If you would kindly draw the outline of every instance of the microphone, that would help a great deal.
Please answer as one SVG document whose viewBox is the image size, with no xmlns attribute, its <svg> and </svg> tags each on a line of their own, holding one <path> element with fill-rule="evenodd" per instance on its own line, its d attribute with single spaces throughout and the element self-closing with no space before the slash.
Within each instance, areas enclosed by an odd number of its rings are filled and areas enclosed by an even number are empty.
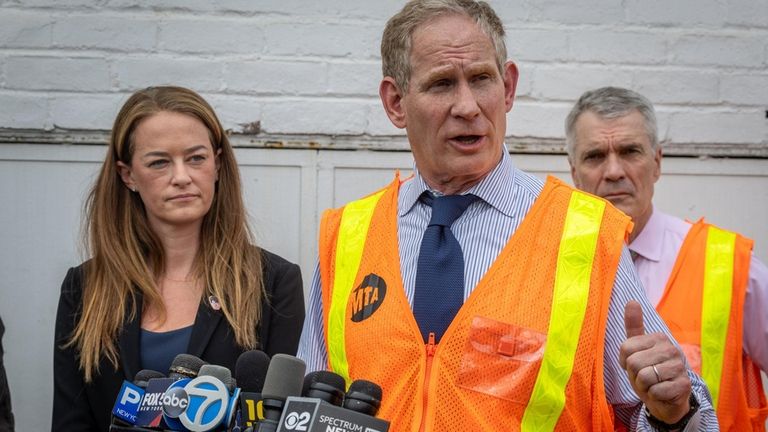
<svg viewBox="0 0 768 432">
<path fill-rule="evenodd" d="M 180 380 L 172 378 L 150 378 L 147 382 L 147 386 L 139 407 L 135 425 L 142 427 L 162 427 L 161 423 L 163 416 L 163 399 L 167 390 L 175 383 Z"/>
<path fill-rule="evenodd" d="M 234 416 L 240 389 L 234 387 L 234 381 L 229 370 L 222 366 L 205 364 L 201 367 L 196 378 L 176 381 L 165 393 L 163 397 L 163 417 L 166 424 L 173 430 L 185 430 L 195 432 L 206 432 L 215 430 L 221 427 L 228 428 Z M 235 392 L 230 394 L 229 385 Z"/>
<path fill-rule="evenodd" d="M 339 432 L 359 431 L 372 432 L 389 432 L 389 422 L 372 416 L 378 411 L 382 395 L 381 387 L 371 382 L 363 380 L 356 380 L 351 385 L 341 407 L 327 402 L 328 394 L 323 391 L 311 390 L 307 393 L 316 396 L 308 397 L 287 397 L 276 432 L 326 432 L 330 431 Z M 331 375 L 319 374 L 311 374 L 307 377 L 310 382 L 316 377 L 337 375 L 331 372 Z"/>
<path fill-rule="evenodd" d="M 343 407 L 351 410 L 357 412 L 372 416 L 375 416 L 381 404 L 382 390 L 380 386 L 372 382 L 365 380 L 354 380 L 344 398 Z"/>
<path fill-rule="evenodd" d="M 241 390 L 237 386 L 236 379 L 232 375 L 230 370 L 226 367 L 215 365 L 205 365 L 200 368 L 199 377 L 210 376 L 217 378 L 222 382 L 227 390 L 230 397 L 225 406 L 225 416 L 221 424 L 226 426 L 228 429 L 230 425 L 232 425 L 237 410 L 238 402 Z"/>
<path fill-rule="evenodd" d="M 259 422 L 257 432 L 275 432 L 288 396 L 299 396 L 303 385 L 303 377 L 306 370 L 306 365 L 304 361 L 293 356 L 282 354 L 276 354 L 272 359 L 268 368 L 262 393 L 262 404 L 265 418 Z"/>
<path fill-rule="evenodd" d="M 168 378 L 178 379 L 187 378 L 196 378 L 200 369 L 206 362 L 195 356 L 183 353 L 177 355 L 169 368 Z"/>
<path fill-rule="evenodd" d="M 127 425 L 131 425 L 136 424 L 141 401 L 145 394 L 145 390 L 140 386 L 126 380 L 123 383 L 115 401 L 112 412 L 112 424 Z"/>
<path fill-rule="evenodd" d="M 170 369 L 175 378 L 166 378 L 159 372 L 147 370 L 140 371 L 136 376 L 136 383 L 125 382 L 124 387 L 128 389 L 120 392 L 116 404 L 134 404 L 138 412 L 130 426 L 114 424 L 109 427 L 111 432 L 134 431 L 155 431 L 160 430 L 194 432 L 208 432 L 216 430 L 229 430 L 236 410 L 240 391 L 229 369 L 221 366 L 205 364 L 202 360 L 190 355 L 179 355 L 174 361 Z M 137 398 L 133 391 L 138 391 L 142 395 Z M 181 378 L 184 374 L 197 376 Z"/>
<path fill-rule="evenodd" d="M 174 359 L 169 368 L 169 374 L 167 378 L 149 378 L 145 393 L 138 411 L 137 419 L 135 425 L 142 427 L 150 427 L 159 428 L 165 426 L 163 413 L 165 405 L 181 404 L 183 394 L 176 394 L 177 401 L 173 399 L 174 394 L 168 394 L 168 400 L 166 400 L 166 391 L 173 386 L 178 381 L 184 381 L 175 387 L 183 387 L 190 379 L 196 377 L 200 369 L 205 363 L 201 358 L 188 354 L 178 354 Z"/>
<path fill-rule="evenodd" d="M 231 372 L 228 368 L 222 366 L 209 364 L 205 364 L 199 369 L 198 376 L 212 376 L 219 379 L 225 386 L 229 392 L 232 392 L 236 386 L 236 380 L 232 377 Z"/>
<path fill-rule="evenodd" d="M 135 375 L 133 383 L 126 381 L 122 385 L 115 402 L 112 412 L 112 419 L 111 424 L 124 426 L 136 424 L 140 403 L 145 394 L 149 379 L 154 378 L 165 377 L 162 373 L 152 370 L 145 369 L 140 371 Z"/>
<path fill-rule="evenodd" d="M 269 366 L 270 360 L 268 355 L 262 351 L 258 350 L 252 350 L 245 352 L 238 357 L 235 368 L 235 377 L 243 392 L 247 391 L 252 392 L 261 393 L 265 383 L 265 380 Z"/>
<path fill-rule="evenodd" d="M 322 371 L 316 371 L 306 375 L 303 386 L 302 397 L 316 398 L 337 406 L 341 406 L 344 396 L 344 391 L 346 384 L 343 377 L 331 371 L 320 370 Z"/>
<path fill-rule="evenodd" d="M 235 368 L 235 377 L 241 388 L 240 399 L 240 413 L 238 425 L 242 427 L 251 427 L 264 417 L 261 402 L 262 397 L 261 395 L 270 361 L 269 356 L 261 350 L 251 350 L 243 353 L 238 357 Z"/>
<path fill-rule="evenodd" d="M 134 384 L 135 384 L 144 389 L 146 389 L 148 385 L 148 381 L 153 378 L 165 378 L 165 374 L 164 376 L 163 373 L 153 370 L 143 369 L 136 374 L 134 378 Z"/>
</svg>

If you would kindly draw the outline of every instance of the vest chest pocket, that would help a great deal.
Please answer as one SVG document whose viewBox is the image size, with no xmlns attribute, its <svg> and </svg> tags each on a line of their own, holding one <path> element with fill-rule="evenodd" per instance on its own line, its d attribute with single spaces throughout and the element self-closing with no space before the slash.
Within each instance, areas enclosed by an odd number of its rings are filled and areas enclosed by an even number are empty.
<svg viewBox="0 0 768 432">
<path fill-rule="evenodd" d="M 530 329 L 484 317 L 476 316 L 472 321 L 469 331 L 469 335 L 463 351 L 457 377 L 457 386 L 520 404 L 527 404 L 533 389 L 542 360 L 546 343 L 546 334 Z"/>
</svg>

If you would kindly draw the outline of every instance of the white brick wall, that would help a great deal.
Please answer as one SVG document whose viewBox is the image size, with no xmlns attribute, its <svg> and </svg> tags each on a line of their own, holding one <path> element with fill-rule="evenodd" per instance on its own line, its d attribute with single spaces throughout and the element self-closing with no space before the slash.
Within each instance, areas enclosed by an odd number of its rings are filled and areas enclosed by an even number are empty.
<svg viewBox="0 0 768 432">
<path fill-rule="evenodd" d="M 38 95 L 21 92 L 14 92 L 14 93 L 2 95 L 0 106 L 0 118 L 17 128 L 38 128 L 43 127 L 47 128 L 50 124 L 48 120 L 49 102 L 46 98 L 42 98 Z"/>
<path fill-rule="evenodd" d="M 302 60 L 277 59 L 277 60 L 265 59 L 234 61 L 227 63 L 223 78 L 227 92 L 246 94 L 304 95 L 315 95 L 326 92 L 329 65 L 325 62 L 310 59 Z"/>
<path fill-rule="evenodd" d="M 130 92 L 136 89 L 152 85 L 175 84 L 192 88 L 199 92 L 219 92 L 223 89 L 222 75 L 224 68 L 224 64 L 216 59 L 206 58 L 192 58 L 182 55 L 159 55 L 148 56 L 144 54 L 132 54 L 119 57 L 112 62 L 111 69 L 114 85 L 121 91 Z"/>
<path fill-rule="evenodd" d="M 245 124 L 260 120 L 263 133 L 283 134 L 373 136 L 403 133 L 390 125 L 377 104 L 380 75 L 379 40 L 385 21 L 403 3 L 372 0 L 327 0 L 319 2 L 300 0 L 156 0 L 151 2 L 136 0 L 0 0 L 0 128 L 73 129 L 109 128 L 118 106 L 132 90 L 153 84 L 180 84 L 200 91 L 214 103 L 227 127 L 239 132 Z M 492 1 L 507 27 L 509 52 L 520 68 L 519 102 L 509 117 L 510 136 L 530 138 L 562 138 L 562 116 L 583 90 L 609 84 L 635 88 L 655 102 L 663 119 L 670 122 L 661 138 L 680 145 L 691 143 L 768 146 L 768 0 L 631 0 L 539 1 Z"/>
<path fill-rule="evenodd" d="M 52 38 L 51 33 L 52 23 L 47 14 L 41 14 L 37 11 L 11 10 L 3 10 L 0 14 L 0 40 L 5 50 L 14 48 L 41 47 L 47 47 L 51 45 Z"/>
<path fill-rule="evenodd" d="M 641 24 L 669 26 L 673 27 L 680 26 L 708 26 L 721 27 L 725 22 L 726 14 L 729 8 L 718 0 L 680 0 L 676 1 L 658 0 L 632 0 L 626 2 L 626 17 L 630 22 Z"/>
<path fill-rule="evenodd" d="M 87 14 L 64 12 L 52 12 L 53 30 L 53 39 L 52 48 L 61 51 L 63 55 L 69 50 L 82 50 L 87 51 L 104 50 L 105 57 L 111 59 L 119 57 L 119 53 L 143 52 L 153 50 L 157 44 L 158 22 L 151 17 L 131 14 L 116 14 L 110 11 L 95 11 Z M 47 10 L 41 13 L 51 14 Z"/>
<path fill-rule="evenodd" d="M 5 67 L 5 87 L 12 90 L 40 90 L 63 91 L 75 91 L 84 93 L 101 92 L 108 92 L 111 88 L 109 65 L 103 58 L 48 57 L 26 55 L 22 57 L 7 57 Z"/>
</svg>

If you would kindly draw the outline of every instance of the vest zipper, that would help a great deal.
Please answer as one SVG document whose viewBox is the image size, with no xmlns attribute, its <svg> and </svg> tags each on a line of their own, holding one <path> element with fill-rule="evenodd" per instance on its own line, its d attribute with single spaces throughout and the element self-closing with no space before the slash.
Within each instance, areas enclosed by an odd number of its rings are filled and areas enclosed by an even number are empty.
<svg viewBox="0 0 768 432">
<path fill-rule="evenodd" d="M 420 432 L 424 432 L 426 429 L 426 424 L 429 394 L 429 386 L 430 382 L 432 365 L 437 347 L 435 340 L 435 334 L 430 331 L 428 338 L 428 342 L 426 345 L 426 361 L 423 394 L 423 406 L 421 419 Z"/>
</svg>

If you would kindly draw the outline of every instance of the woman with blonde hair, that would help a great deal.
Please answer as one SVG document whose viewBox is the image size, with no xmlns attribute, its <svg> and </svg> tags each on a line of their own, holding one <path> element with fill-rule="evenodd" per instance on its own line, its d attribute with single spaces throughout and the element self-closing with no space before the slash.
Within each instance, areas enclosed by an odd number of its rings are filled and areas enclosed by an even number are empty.
<svg viewBox="0 0 768 432">
<path fill-rule="evenodd" d="M 211 106 L 193 91 L 178 87 L 150 87 L 133 93 L 116 117 L 105 161 L 85 204 L 85 245 L 91 259 L 69 270 L 62 284 L 55 329 L 53 430 L 108 430 L 111 409 L 123 380 L 131 381 L 140 369 L 151 369 L 166 373 L 173 358 L 180 353 L 189 353 L 211 363 L 234 369 L 237 357 L 246 350 L 259 349 L 270 355 L 277 353 L 295 354 L 304 318 L 304 301 L 299 267 L 253 244 L 243 201 L 238 167 L 229 141 Z"/>
</svg>

